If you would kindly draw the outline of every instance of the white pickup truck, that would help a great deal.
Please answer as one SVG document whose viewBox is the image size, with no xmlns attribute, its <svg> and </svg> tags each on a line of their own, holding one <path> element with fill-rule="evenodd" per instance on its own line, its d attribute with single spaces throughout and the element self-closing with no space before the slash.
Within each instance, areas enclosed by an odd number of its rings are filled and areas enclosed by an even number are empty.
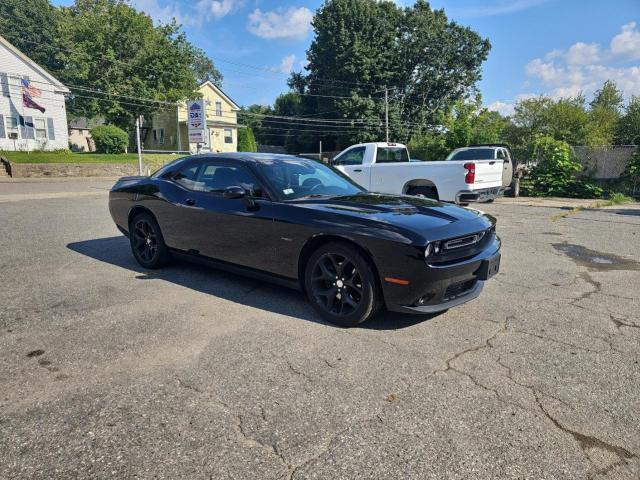
<svg viewBox="0 0 640 480">
<path fill-rule="evenodd" d="M 398 143 L 379 143 L 356 144 L 346 149 L 332 159 L 331 164 L 369 191 L 382 193 L 420 195 L 438 200 L 463 204 L 471 202 L 492 200 L 500 195 L 511 181 L 512 169 L 511 161 L 495 157 L 487 156 L 487 152 L 480 152 L 479 159 L 472 159 L 474 152 L 465 153 L 465 160 L 427 161 L 411 160 L 406 146 Z M 487 146 L 477 148 L 495 148 Z"/>
</svg>

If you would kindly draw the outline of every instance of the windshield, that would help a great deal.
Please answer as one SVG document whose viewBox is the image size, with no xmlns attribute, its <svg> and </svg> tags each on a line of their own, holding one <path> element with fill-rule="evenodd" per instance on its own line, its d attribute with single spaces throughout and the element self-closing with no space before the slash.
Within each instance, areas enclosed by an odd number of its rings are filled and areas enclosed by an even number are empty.
<svg viewBox="0 0 640 480">
<path fill-rule="evenodd" d="M 284 159 L 265 160 L 258 162 L 258 167 L 265 178 L 270 184 L 280 200 L 292 200 L 307 197 L 326 197 L 358 194 L 364 190 L 348 178 L 330 167 L 316 161 L 291 157 Z"/>
<path fill-rule="evenodd" d="M 446 160 L 494 160 L 494 149 L 486 148 L 472 148 L 470 149 L 462 150 L 457 152 L 453 152 Z"/>
</svg>

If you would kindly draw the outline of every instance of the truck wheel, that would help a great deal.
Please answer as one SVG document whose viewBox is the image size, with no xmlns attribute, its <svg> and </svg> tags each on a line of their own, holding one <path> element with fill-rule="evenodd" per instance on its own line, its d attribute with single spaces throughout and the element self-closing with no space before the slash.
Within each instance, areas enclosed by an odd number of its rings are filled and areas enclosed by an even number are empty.
<svg viewBox="0 0 640 480">
<path fill-rule="evenodd" d="M 416 187 L 412 187 L 407 190 L 407 195 L 419 196 L 429 198 L 435 200 L 439 200 L 439 199 L 436 187 L 422 186 L 418 186 Z"/>
</svg>

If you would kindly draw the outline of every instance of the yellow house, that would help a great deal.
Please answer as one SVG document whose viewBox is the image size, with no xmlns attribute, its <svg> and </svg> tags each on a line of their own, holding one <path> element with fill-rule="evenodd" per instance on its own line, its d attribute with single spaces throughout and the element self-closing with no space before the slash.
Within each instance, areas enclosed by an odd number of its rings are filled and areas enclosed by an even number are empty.
<svg viewBox="0 0 640 480">
<path fill-rule="evenodd" d="M 208 132 L 206 143 L 200 146 L 200 151 L 223 152 L 237 152 L 237 113 L 241 108 L 219 88 L 210 81 L 206 81 L 197 89 L 205 101 Z M 188 138 L 186 102 L 180 104 L 175 108 L 170 107 L 154 114 L 150 122 L 145 122 L 141 133 L 143 149 L 149 151 L 186 151 L 195 152 L 198 148 L 197 144 L 189 144 Z"/>
</svg>

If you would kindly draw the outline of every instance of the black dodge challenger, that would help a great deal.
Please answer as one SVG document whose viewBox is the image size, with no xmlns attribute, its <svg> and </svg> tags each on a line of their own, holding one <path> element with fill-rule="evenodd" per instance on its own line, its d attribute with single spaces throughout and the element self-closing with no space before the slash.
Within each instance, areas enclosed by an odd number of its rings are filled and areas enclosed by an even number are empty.
<svg viewBox="0 0 640 480">
<path fill-rule="evenodd" d="M 500 259 L 500 241 L 495 232 L 495 220 L 482 213 L 417 197 L 384 195 L 367 192 L 341 173 L 321 163 L 292 156 L 248 153 L 194 155 L 174 161 L 148 177 L 126 177 L 118 180 L 110 192 L 109 209 L 118 228 L 129 237 L 133 254 L 141 266 L 152 269 L 161 267 L 174 257 L 210 264 L 216 267 L 272 281 L 304 291 L 315 309 L 328 321 L 343 326 L 354 326 L 368 319 L 382 306 L 394 311 L 428 313 L 443 311 L 478 297 L 485 281 L 498 271 Z"/>
</svg>

